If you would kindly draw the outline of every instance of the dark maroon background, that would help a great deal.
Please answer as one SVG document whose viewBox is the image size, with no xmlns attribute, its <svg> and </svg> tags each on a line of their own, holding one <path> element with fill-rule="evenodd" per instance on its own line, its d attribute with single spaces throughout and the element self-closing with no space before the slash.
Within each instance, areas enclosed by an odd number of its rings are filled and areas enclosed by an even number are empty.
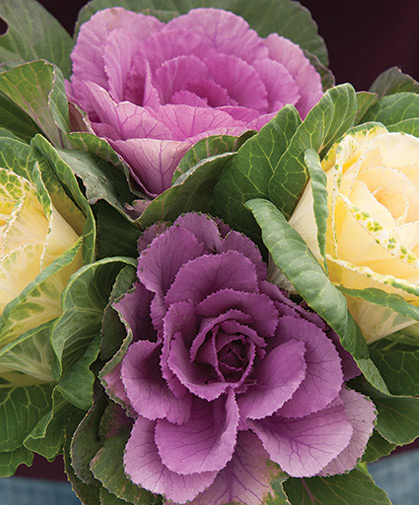
<svg viewBox="0 0 419 505">
<path fill-rule="evenodd" d="M 335 75 L 337 83 L 350 82 L 359 90 L 368 89 L 378 75 L 391 66 L 399 66 L 405 72 L 419 80 L 419 0 L 301 0 L 301 3 L 309 9 L 318 25 L 320 35 L 324 38 L 329 51 L 331 69 Z M 83 0 L 72 0 L 68 2 L 59 2 L 55 0 L 39 0 L 72 34 L 78 10 L 87 2 Z"/>
<path fill-rule="evenodd" d="M 419 80 L 419 0 L 301 0 L 302 4 L 310 10 L 328 47 L 331 68 L 338 83 L 350 81 L 358 90 L 368 89 L 378 75 L 391 66 L 399 66 L 405 72 Z M 72 0 L 68 2 L 59 2 L 55 0 L 39 0 L 72 34 L 78 10 L 87 2 L 83 0 Z M 46 478 L 65 479 L 61 457 L 52 464 L 37 456 L 34 465 L 29 469 L 23 466 L 18 470 L 18 475 Z"/>
</svg>

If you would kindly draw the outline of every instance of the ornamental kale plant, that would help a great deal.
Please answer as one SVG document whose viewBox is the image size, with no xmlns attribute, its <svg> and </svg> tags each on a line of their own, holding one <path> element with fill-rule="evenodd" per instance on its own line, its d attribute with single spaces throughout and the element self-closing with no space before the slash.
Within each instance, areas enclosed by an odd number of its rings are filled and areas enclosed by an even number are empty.
<svg viewBox="0 0 419 505">
<path fill-rule="evenodd" d="M 362 454 L 373 429 L 375 415 L 374 404 L 362 395 L 345 387 L 345 381 L 360 373 L 348 352 L 341 348 L 337 337 L 317 315 L 295 304 L 274 285 L 266 281 L 267 269 L 256 246 L 247 237 L 204 215 L 190 213 L 178 218 L 171 227 L 155 226 L 147 230 L 139 242 L 140 251 L 135 286 L 115 306 L 133 340 L 121 362 L 107 368 L 102 380 L 110 397 L 124 407 L 128 416 L 134 418 L 134 425 L 125 448 L 124 470 L 133 482 L 176 503 L 213 504 L 220 505 L 237 500 L 241 503 L 259 503 L 272 492 L 271 483 L 281 470 L 296 478 L 343 473 L 353 468 Z"/>
<path fill-rule="evenodd" d="M 298 45 L 274 33 L 263 39 L 240 17 L 230 12 L 217 9 L 196 9 L 165 24 L 154 17 L 116 7 L 98 12 L 82 25 L 72 54 L 73 72 L 67 89 L 69 97 L 86 111 L 96 134 L 105 138 L 130 166 L 132 177 L 147 194 L 155 196 L 171 186 L 173 173 L 187 150 L 202 138 L 220 134 L 237 135 L 247 130 L 260 129 L 286 104 L 294 104 L 303 118 L 322 96 L 322 88 L 320 76 Z"/>
</svg>

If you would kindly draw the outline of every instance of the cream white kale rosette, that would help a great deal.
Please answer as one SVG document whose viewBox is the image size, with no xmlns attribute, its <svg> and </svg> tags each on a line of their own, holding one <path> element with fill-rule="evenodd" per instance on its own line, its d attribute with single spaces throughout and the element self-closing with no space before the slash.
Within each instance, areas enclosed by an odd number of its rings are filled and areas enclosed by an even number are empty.
<svg viewBox="0 0 419 505">
<path fill-rule="evenodd" d="M 393 310 L 391 304 L 379 304 L 373 296 L 382 294 L 367 288 L 375 288 L 391 295 L 398 295 L 414 307 L 419 304 L 419 139 L 409 134 L 389 131 L 379 123 L 368 123 L 352 130 L 334 145 L 323 160 L 321 166 L 327 176 L 327 202 L 328 212 L 325 245 L 325 258 L 330 280 L 341 287 L 347 298 L 349 309 L 368 343 L 417 323 L 405 311 Z M 316 222 L 312 184 L 308 184 L 290 220 L 290 224 L 300 233 L 319 262 L 324 263 L 318 240 L 318 229 Z"/>
</svg>

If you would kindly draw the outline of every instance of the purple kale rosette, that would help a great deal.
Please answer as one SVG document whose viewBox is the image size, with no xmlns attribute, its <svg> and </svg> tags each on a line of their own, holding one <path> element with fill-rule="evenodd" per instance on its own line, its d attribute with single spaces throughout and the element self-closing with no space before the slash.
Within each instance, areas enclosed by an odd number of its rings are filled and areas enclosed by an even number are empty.
<svg viewBox="0 0 419 505">
<path fill-rule="evenodd" d="M 345 382 L 360 373 L 352 358 L 340 345 L 337 335 L 314 313 L 292 301 L 276 286 L 266 281 L 267 270 L 258 249 L 250 239 L 205 215 L 191 213 L 179 217 L 171 226 L 155 225 L 145 232 L 139 242 L 140 253 L 135 286 L 114 305 L 133 340 L 122 360 L 108 368 L 102 379 L 108 395 L 124 408 L 133 425 L 124 453 L 124 472 L 134 483 L 177 503 L 221 505 L 235 501 L 248 505 L 260 504 L 271 491 L 271 483 L 281 470 L 294 477 L 306 477 L 342 473 L 352 469 L 364 451 L 376 420 L 373 402 L 353 390 L 347 389 Z"/>
<path fill-rule="evenodd" d="M 249 129 L 259 130 L 286 104 L 294 104 L 303 118 L 322 96 L 321 78 L 299 46 L 276 34 L 261 39 L 244 19 L 230 12 L 216 9 L 196 9 L 165 24 L 154 17 L 116 7 L 98 12 L 82 25 L 72 54 L 73 74 L 67 88 L 69 97 L 86 111 L 96 134 L 105 138 L 130 166 L 132 177 L 148 195 L 155 196 L 170 187 L 174 170 L 187 150 L 204 137 L 222 134 L 237 136 Z"/>
</svg>

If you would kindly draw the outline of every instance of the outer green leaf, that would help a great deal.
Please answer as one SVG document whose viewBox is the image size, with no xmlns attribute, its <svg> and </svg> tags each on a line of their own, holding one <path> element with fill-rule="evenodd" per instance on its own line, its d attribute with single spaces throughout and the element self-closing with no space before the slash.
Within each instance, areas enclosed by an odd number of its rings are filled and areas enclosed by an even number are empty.
<svg viewBox="0 0 419 505">
<path fill-rule="evenodd" d="M 65 401 L 55 388 L 53 392 L 52 399 L 53 402 L 51 411 L 44 415 L 39 421 L 28 437 L 24 440 L 24 446 L 28 449 L 42 455 L 42 456 L 51 461 L 61 452 L 64 440 L 64 429 L 70 416 L 74 416 L 75 408 Z"/>
<path fill-rule="evenodd" d="M 100 485 L 95 483 L 87 485 L 77 477 L 71 464 L 70 450 L 70 446 L 73 434 L 80 420 L 77 416 L 74 420 L 73 418 L 71 424 L 65 431 L 65 441 L 63 454 L 64 456 L 65 471 L 75 493 L 80 499 L 82 503 L 93 505 L 100 505 L 99 494 Z"/>
<path fill-rule="evenodd" d="M 48 161 L 56 177 L 65 188 L 86 217 L 86 221 L 83 230 L 83 258 L 85 263 L 89 263 L 93 260 L 96 230 L 92 210 L 86 199 L 82 193 L 76 178 L 73 173 L 71 168 L 60 156 L 56 149 L 41 135 L 38 135 L 31 140 L 31 145 L 43 155 Z"/>
<path fill-rule="evenodd" d="M 0 452 L 9 451 L 13 451 L 21 447 L 24 440 L 30 432 L 34 429 L 40 418 L 48 412 L 51 408 L 51 398 L 52 384 L 37 385 L 24 387 L 4 388 L 0 388 L 0 418 L 2 421 L 0 424 Z"/>
<path fill-rule="evenodd" d="M 247 131 L 239 137 L 236 137 L 225 135 L 214 136 L 205 138 L 196 143 L 192 148 L 187 151 L 173 174 L 172 183 L 173 185 L 179 177 L 186 173 L 204 159 L 214 156 L 230 152 L 236 152 L 246 140 L 254 135 L 255 131 Z"/>
<path fill-rule="evenodd" d="M 404 445 L 413 442 L 419 435 L 419 399 L 406 397 L 382 397 L 378 398 L 373 398 L 375 404 L 378 412 L 378 420 L 376 428 L 379 433 L 388 441 L 397 445 Z"/>
<path fill-rule="evenodd" d="M 419 137 L 419 118 L 411 118 L 399 122 L 389 126 L 388 130 L 392 132 L 402 132 L 410 134 L 414 136 Z"/>
<path fill-rule="evenodd" d="M 326 237 L 328 210 L 327 177 L 321 166 L 320 159 L 316 151 L 309 149 L 304 154 L 304 160 L 309 172 L 313 197 L 313 208 L 317 229 L 317 237 L 319 249 L 324 261 L 324 268 L 327 274 L 328 270 L 326 256 Z"/>
<path fill-rule="evenodd" d="M 343 475 L 338 475 L 326 478 L 318 477 L 299 479 L 292 478 L 287 480 L 284 485 L 286 491 L 293 505 L 383 505 L 392 505 L 385 491 L 376 486 L 371 477 L 366 473 L 358 469 L 354 469 L 350 473 Z"/>
<path fill-rule="evenodd" d="M 118 171 L 123 173 L 127 181 L 131 192 L 137 196 L 137 197 L 145 197 L 138 189 L 134 188 L 130 185 L 129 168 L 125 162 L 113 149 L 106 140 L 102 139 L 91 133 L 79 132 L 66 134 L 66 138 L 70 145 L 74 147 L 76 150 L 83 151 L 90 154 L 95 158 L 98 158 L 112 164 Z"/>
<path fill-rule="evenodd" d="M 0 126 L 9 130 L 24 141 L 27 142 L 36 134 L 41 132 L 40 128 L 36 125 L 36 123 L 26 114 L 14 103 L 0 92 Z"/>
<path fill-rule="evenodd" d="M 100 357 L 102 361 L 108 361 L 117 351 L 120 347 L 126 335 L 125 327 L 118 316 L 116 311 L 112 308 L 112 304 L 130 289 L 136 279 L 136 269 L 131 266 L 124 266 L 118 274 L 109 297 L 108 302 L 103 315 L 102 332 L 102 336 L 100 352 Z"/>
<path fill-rule="evenodd" d="M 101 448 L 102 444 L 98 435 L 99 429 L 99 424 L 107 403 L 103 390 L 99 386 L 95 388 L 94 401 L 89 410 L 75 431 L 70 446 L 71 463 L 77 477 L 86 484 L 93 484 L 95 480 L 89 466 L 91 460 L 95 455 L 97 451 Z"/>
<path fill-rule="evenodd" d="M 377 430 L 374 430 L 373 433 L 368 442 L 366 450 L 362 458 L 363 462 L 371 463 L 381 458 L 381 457 L 389 455 L 396 447 L 396 445 L 390 443 L 386 440 L 379 434 Z"/>
<path fill-rule="evenodd" d="M 363 91 L 364 92 L 356 92 L 357 100 L 357 112 L 354 120 L 354 124 L 357 125 L 361 123 L 367 111 L 374 105 L 378 102 L 378 97 L 376 94 Z"/>
<path fill-rule="evenodd" d="M 33 149 L 27 144 L 18 139 L 4 137 L 0 137 L 0 167 L 9 169 L 19 175 L 31 181 L 31 174 L 33 165 L 37 162 L 39 163 L 42 169 L 45 169 L 46 162 L 40 154 Z"/>
<path fill-rule="evenodd" d="M 360 368 L 371 383 L 380 390 L 388 392 L 386 385 L 368 354 L 368 349 L 365 341 L 358 327 L 348 311 L 345 297 L 330 281 L 300 235 L 291 227 L 278 209 L 270 201 L 259 199 L 246 202 L 262 230 L 262 238 L 275 263 L 284 273 L 310 307 L 322 317 L 339 335 L 343 346 L 354 356 Z"/>
<path fill-rule="evenodd" d="M 409 75 L 405 74 L 397 67 L 391 67 L 377 77 L 371 86 L 370 91 L 377 94 L 381 97 L 401 92 L 410 92 L 419 93 L 419 83 Z"/>
<path fill-rule="evenodd" d="M 101 505 L 125 505 L 129 502 L 127 502 L 118 498 L 114 495 L 110 493 L 103 487 L 100 490 L 100 501 Z"/>
<path fill-rule="evenodd" d="M 291 138 L 301 121 L 295 108 L 291 106 L 285 106 L 276 116 L 255 135 L 247 141 L 227 163 L 215 188 L 211 211 L 215 215 L 219 216 L 236 229 L 246 233 L 250 237 L 256 240 L 260 237 L 260 231 L 252 219 L 250 213 L 244 204 L 248 199 L 267 196 L 269 180 L 277 169 L 279 161 L 287 148 Z"/>
<path fill-rule="evenodd" d="M 419 398 L 403 396 L 390 396 L 382 393 L 370 385 L 361 376 L 350 382 L 355 389 L 368 396 L 373 400 L 377 410 L 377 423 L 375 428 L 384 439 L 393 444 L 398 445 L 405 445 L 410 443 L 416 439 L 419 435 Z"/>
<path fill-rule="evenodd" d="M 66 77 L 70 76 L 71 64 L 69 56 L 73 45 L 72 39 L 68 33 L 50 13 L 37 2 L 33 0 L 15 0 L 11 2 L 7 0 L 0 0 L 0 16 L 8 25 L 7 34 L 0 36 L 0 61 L 10 60 L 27 61 L 38 59 L 45 59 L 59 66 Z"/>
<path fill-rule="evenodd" d="M 419 117 L 419 94 L 406 92 L 401 92 L 390 95 L 383 98 L 374 106 L 369 109 L 365 115 L 363 121 L 376 121 L 380 122 L 386 126 L 390 126 L 407 119 Z"/>
<path fill-rule="evenodd" d="M 65 92 L 63 78 L 60 70 L 52 64 L 43 60 L 39 60 L 19 65 L 8 71 L 0 73 L 0 91 L 25 112 L 38 126 L 54 145 L 61 147 L 64 141 L 62 132 L 69 131 L 68 103 Z"/>
<path fill-rule="evenodd" d="M 122 211 L 124 203 L 131 203 L 135 196 L 129 190 L 127 180 L 121 172 L 111 164 L 99 159 L 95 159 L 88 153 L 72 150 L 57 149 L 58 154 L 65 163 L 72 168 L 73 173 L 82 180 L 86 191 L 86 197 L 91 205 L 102 199 L 106 201 L 116 208 Z"/>
<path fill-rule="evenodd" d="M 322 64 L 328 65 L 328 58 L 324 40 L 317 34 L 317 27 L 308 10 L 295 1 L 287 0 L 260 0 L 256 3 L 245 0 L 117 0 L 93 0 L 79 13 L 78 26 L 86 21 L 96 12 L 104 8 L 119 5 L 135 11 L 142 11 L 146 9 L 155 9 L 165 11 L 177 12 L 182 15 L 193 8 L 202 7 L 213 7 L 231 11 L 245 18 L 248 22 L 251 28 L 255 29 L 262 38 L 272 33 L 276 32 L 298 44 L 303 48 L 316 55 Z"/>
<path fill-rule="evenodd" d="M 33 454 L 29 451 L 23 447 L 19 447 L 19 448 L 13 451 L 9 452 L 0 452 L 0 478 L 6 477 L 10 476 L 14 474 L 18 466 L 24 464 L 27 466 L 31 466 L 33 458 Z"/>
<path fill-rule="evenodd" d="M 194 167 L 177 179 L 176 184 L 161 194 L 150 203 L 137 221 L 137 222 L 143 230 L 157 221 L 162 220 L 172 221 L 182 213 L 193 211 L 197 211 L 208 212 L 213 193 L 214 187 L 226 162 L 235 153 L 225 153 L 202 160 Z"/>
<path fill-rule="evenodd" d="M 104 307 L 105 307 L 116 276 L 120 269 L 126 265 L 135 265 L 135 260 L 128 258 L 116 257 L 102 260 L 90 265 L 83 267 L 73 275 L 62 296 L 63 313 L 55 324 L 51 337 L 52 345 L 61 365 L 55 374 L 62 379 L 57 387 L 67 400 L 80 408 L 86 409 L 92 404 L 93 385 L 95 377 L 89 366 L 96 359 L 99 349 L 99 338 Z"/>
<path fill-rule="evenodd" d="M 111 256 L 119 256 L 124 255 L 134 257 L 138 256 L 137 242 L 140 232 L 138 227 L 126 214 L 116 210 L 107 203 L 103 201 L 99 201 L 95 206 L 95 211 L 97 226 L 96 257 L 99 259 Z"/>
<path fill-rule="evenodd" d="M 104 441 L 104 445 L 98 452 L 91 462 L 91 469 L 94 475 L 110 493 L 123 500 L 137 504 L 146 505 L 154 505 L 162 502 L 159 498 L 148 491 L 137 486 L 125 476 L 123 466 L 123 459 L 124 449 L 129 436 L 129 429 L 115 437 L 108 438 Z"/>
<path fill-rule="evenodd" d="M 301 193 L 308 179 L 307 169 L 304 163 L 304 153 L 306 149 L 313 149 L 319 153 L 326 152 L 333 142 L 345 133 L 353 124 L 357 108 L 357 101 L 355 92 L 350 84 L 344 84 L 328 90 L 319 102 L 309 113 L 292 138 L 288 148 L 282 157 L 270 181 L 268 191 L 270 198 L 286 217 L 290 216 Z"/>
</svg>

